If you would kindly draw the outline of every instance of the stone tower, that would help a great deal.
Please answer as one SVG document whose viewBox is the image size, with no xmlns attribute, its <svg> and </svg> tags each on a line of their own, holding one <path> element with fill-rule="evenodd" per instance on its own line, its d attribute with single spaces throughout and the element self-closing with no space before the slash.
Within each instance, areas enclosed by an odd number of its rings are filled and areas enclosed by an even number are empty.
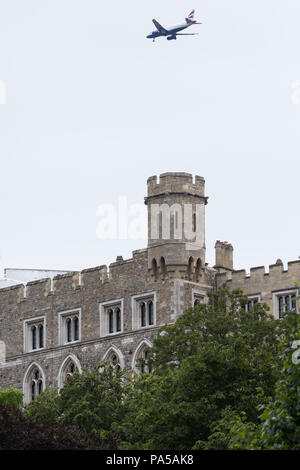
<svg viewBox="0 0 300 470">
<path fill-rule="evenodd" d="M 148 206 L 148 268 L 154 277 L 160 276 L 164 277 L 185 279 L 197 281 L 205 266 L 205 207 L 208 199 L 205 195 L 205 181 L 203 177 L 197 175 L 194 182 L 192 175 L 187 173 L 165 173 L 160 175 L 159 182 L 156 175 L 147 179 L 148 193 L 144 203 Z"/>
</svg>

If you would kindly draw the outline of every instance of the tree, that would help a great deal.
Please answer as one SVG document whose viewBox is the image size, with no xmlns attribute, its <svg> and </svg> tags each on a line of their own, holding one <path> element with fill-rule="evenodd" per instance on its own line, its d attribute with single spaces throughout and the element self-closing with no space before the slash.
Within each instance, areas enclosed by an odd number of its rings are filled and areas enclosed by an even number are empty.
<svg viewBox="0 0 300 470">
<path fill-rule="evenodd" d="M 122 448 L 139 449 L 190 449 L 198 442 L 208 442 L 211 435 L 215 433 L 220 420 L 224 419 L 223 413 L 226 408 L 236 415 L 244 412 L 253 423 L 258 422 L 257 406 L 267 402 L 267 396 L 274 396 L 274 386 L 279 374 L 278 358 L 279 350 L 279 323 L 268 314 L 266 305 L 257 304 L 252 311 L 246 311 L 244 307 L 248 299 L 239 291 L 231 292 L 225 289 L 221 289 L 210 296 L 209 304 L 187 310 L 174 324 L 163 327 L 154 343 L 149 360 L 154 366 L 154 373 L 135 379 L 128 397 L 128 406 L 123 423 L 115 428 L 120 437 Z"/>
<path fill-rule="evenodd" d="M 84 369 L 81 374 L 77 372 L 71 377 L 67 377 L 63 387 L 58 394 L 57 390 L 47 390 L 40 395 L 36 400 L 27 406 L 25 410 L 26 415 L 35 421 L 47 423 L 60 423 L 67 426 L 72 426 L 85 433 L 90 443 L 94 445 L 101 445 L 102 448 L 113 449 L 117 448 L 117 441 L 111 430 L 112 424 L 121 421 L 123 417 L 125 408 L 124 399 L 127 388 L 124 378 L 124 372 L 104 363 L 90 369 Z"/>
<path fill-rule="evenodd" d="M 24 416 L 23 412 L 15 407 L 7 406 L 0 403 L 0 450 L 81 450 L 92 449 L 88 443 L 85 435 L 73 427 L 68 427 L 57 424 L 52 424 L 38 423 Z"/>
<path fill-rule="evenodd" d="M 16 408 L 21 408 L 21 407 L 23 403 L 23 393 L 18 389 L 16 389 L 12 387 L 8 387 L 8 388 L 4 390 L 0 390 L 0 403 L 6 406 L 8 406 Z"/>
<path fill-rule="evenodd" d="M 233 449 L 254 449 L 277 450 L 300 450 L 300 362 L 299 358 L 300 354 L 299 346 L 300 342 L 300 320 L 299 316 L 295 311 L 287 314 L 283 323 L 283 327 L 285 332 L 285 338 L 281 346 L 282 353 L 281 358 L 281 366 L 280 377 L 275 388 L 275 397 L 265 406 L 261 406 L 257 409 L 261 412 L 260 419 L 260 423 L 255 425 L 244 416 L 236 419 L 232 427 L 231 432 L 230 447 Z"/>
<path fill-rule="evenodd" d="M 31 402 L 25 407 L 24 411 L 24 415 L 37 422 L 50 423 L 58 423 L 61 411 L 59 396 L 57 389 L 47 389 L 36 397 L 35 400 Z"/>
</svg>

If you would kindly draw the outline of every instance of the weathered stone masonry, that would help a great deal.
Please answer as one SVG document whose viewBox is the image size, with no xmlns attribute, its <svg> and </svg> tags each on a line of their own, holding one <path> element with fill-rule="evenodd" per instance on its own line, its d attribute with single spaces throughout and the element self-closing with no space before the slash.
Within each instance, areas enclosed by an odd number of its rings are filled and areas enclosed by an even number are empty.
<svg viewBox="0 0 300 470">
<path fill-rule="evenodd" d="M 49 387 L 61 386 L 66 376 L 75 366 L 78 370 L 104 360 L 116 360 L 121 368 L 136 369 L 138 359 L 152 343 L 159 327 L 175 321 L 184 310 L 198 302 L 206 301 L 208 292 L 213 288 L 223 285 L 232 289 L 241 288 L 253 302 L 260 301 L 266 302 L 275 316 L 290 303 L 294 302 L 295 282 L 300 281 L 300 261 L 290 262 L 285 272 L 280 260 L 265 273 L 264 267 L 252 268 L 249 276 L 243 271 L 234 271 L 232 257 L 233 247 L 226 242 L 216 242 L 216 263 L 213 269 L 205 264 L 205 219 L 204 212 L 207 201 L 204 190 L 204 178 L 184 173 L 164 173 L 158 181 L 156 176 L 148 179 L 148 194 L 145 200 L 148 208 L 149 220 L 148 248 L 134 251 L 132 259 L 124 260 L 120 257 L 108 267 L 102 266 L 57 276 L 52 279 L 45 279 L 0 289 L 0 389 L 11 385 L 24 391 L 26 401 L 30 401 L 33 394 Z M 153 239 L 151 232 L 151 212 L 153 204 L 165 204 L 172 209 L 169 216 L 171 231 L 170 240 L 162 237 L 162 219 L 159 219 L 159 234 Z M 194 213 L 200 207 L 199 217 L 195 217 L 194 229 L 199 236 L 193 245 L 184 233 L 181 239 L 174 238 L 174 228 L 183 223 L 179 213 L 187 204 Z"/>
</svg>

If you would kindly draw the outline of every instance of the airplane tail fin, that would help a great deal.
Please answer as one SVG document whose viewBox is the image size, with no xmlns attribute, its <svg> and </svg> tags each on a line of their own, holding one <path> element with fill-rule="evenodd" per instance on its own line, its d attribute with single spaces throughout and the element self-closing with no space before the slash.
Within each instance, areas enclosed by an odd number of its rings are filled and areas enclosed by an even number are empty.
<svg viewBox="0 0 300 470">
<path fill-rule="evenodd" d="M 186 19 L 185 18 L 187 24 L 193 24 L 197 22 L 194 19 L 195 10 L 192 10 L 191 12 Z"/>
</svg>

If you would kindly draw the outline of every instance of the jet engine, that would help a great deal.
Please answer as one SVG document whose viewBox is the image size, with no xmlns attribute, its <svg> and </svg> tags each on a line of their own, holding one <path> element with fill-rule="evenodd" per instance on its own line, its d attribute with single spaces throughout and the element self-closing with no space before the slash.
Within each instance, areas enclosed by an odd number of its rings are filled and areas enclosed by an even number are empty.
<svg viewBox="0 0 300 470">
<path fill-rule="evenodd" d="M 167 40 L 176 40 L 177 39 L 176 35 L 170 35 L 172 36 L 167 36 Z"/>
</svg>

